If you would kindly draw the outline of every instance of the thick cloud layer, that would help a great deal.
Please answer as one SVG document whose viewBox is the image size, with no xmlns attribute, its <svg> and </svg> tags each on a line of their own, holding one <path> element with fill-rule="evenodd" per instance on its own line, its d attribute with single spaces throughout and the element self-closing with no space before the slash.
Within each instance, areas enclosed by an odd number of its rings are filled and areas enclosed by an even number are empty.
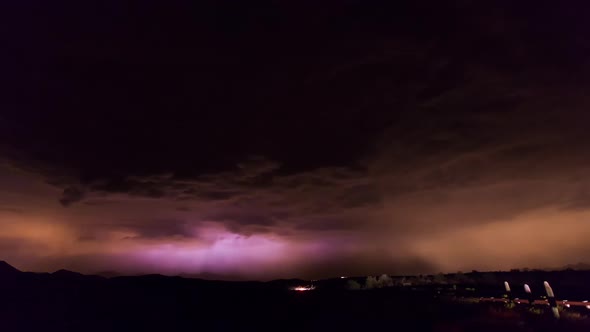
<svg viewBox="0 0 590 332">
<path fill-rule="evenodd" d="M 201 274 L 235 278 L 313 277 L 346 274 L 417 273 L 479 269 L 558 266 L 587 260 L 589 182 L 590 142 L 587 134 L 589 49 L 583 42 L 588 27 L 579 7 L 536 3 L 507 4 L 414 2 L 410 4 L 344 3 L 327 2 L 230 4 L 222 2 L 134 6 L 102 0 L 94 4 L 11 4 L 14 17 L 6 22 L 15 31 L 6 60 L 11 87 L 0 114 L 0 180 L 0 256 L 21 268 L 39 270 L 66 267 L 89 272 L 101 270 Z"/>
</svg>

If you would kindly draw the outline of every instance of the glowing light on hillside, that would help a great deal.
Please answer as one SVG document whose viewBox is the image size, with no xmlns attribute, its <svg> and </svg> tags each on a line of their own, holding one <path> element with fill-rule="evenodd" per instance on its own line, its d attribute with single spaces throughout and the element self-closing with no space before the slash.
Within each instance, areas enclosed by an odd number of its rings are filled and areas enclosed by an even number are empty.
<svg viewBox="0 0 590 332">
<path fill-rule="evenodd" d="M 315 289 L 315 286 L 299 286 L 291 288 L 291 290 L 297 291 L 299 292 L 310 291 Z"/>
</svg>

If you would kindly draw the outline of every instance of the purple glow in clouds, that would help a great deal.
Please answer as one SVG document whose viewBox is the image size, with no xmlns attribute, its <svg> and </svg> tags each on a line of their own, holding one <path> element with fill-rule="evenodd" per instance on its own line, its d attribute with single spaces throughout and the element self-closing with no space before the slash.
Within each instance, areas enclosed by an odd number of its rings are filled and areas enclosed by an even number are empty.
<svg viewBox="0 0 590 332">
<path fill-rule="evenodd" d="M 275 236 L 256 235 L 246 236 L 218 229 L 203 229 L 199 231 L 200 239 L 193 241 L 181 241 L 146 245 L 135 256 L 140 264 L 153 267 L 158 270 L 170 273 L 214 273 L 218 274 L 251 272 L 250 266 L 263 268 L 278 264 L 288 257 L 289 243 Z"/>
</svg>

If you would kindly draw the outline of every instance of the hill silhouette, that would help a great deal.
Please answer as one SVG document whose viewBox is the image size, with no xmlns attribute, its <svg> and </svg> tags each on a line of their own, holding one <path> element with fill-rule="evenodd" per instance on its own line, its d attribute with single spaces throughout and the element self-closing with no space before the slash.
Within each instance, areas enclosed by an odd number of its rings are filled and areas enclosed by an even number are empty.
<svg viewBox="0 0 590 332">
<path fill-rule="evenodd" d="M 504 279 L 510 281 L 518 295 L 517 286 L 527 281 L 537 296 L 542 296 L 542 280 L 550 280 L 558 295 L 573 299 L 585 299 L 590 293 L 590 289 L 582 287 L 590 274 L 578 271 L 482 272 L 466 273 L 462 279 L 470 284 L 454 285 L 459 279 L 450 274 L 445 277 L 448 283 L 440 284 L 427 283 L 367 290 L 351 290 L 347 288 L 348 281 L 353 279 L 364 285 L 366 277 L 314 280 L 315 291 L 297 292 L 290 290 L 294 286 L 310 285 L 311 280 L 281 279 L 267 282 L 206 280 L 154 274 L 108 278 L 83 274 L 63 269 L 50 273 L 21 272 L 6 262 L 0 263 L 0 323 L 2 331 L 64 331 L 68 330 L 99 331 L 177 331 L 195 330 L 218 331 L 351 331 L 376 330 L 386 326 L 396 327 L 412 326 L 414 331 L 433 330 L 441 324 L 476 324 L 472 330 L 484 330 L 491 318 L 485 306 L 462 304 L 444 298 L 441 293 L 450 298 L 457 296 L 502 296 Z M 551 314 L 534 318 L 526 324 L 534 331 L 543 326 L 543 317 L 551 319 Z M 464 287 L 477 288 L 477 293 L 467 293 Z M 568 331 L 583 331 L 575 326 L 567 326 Z M 519 321 L 509 321 L 505 327 L 509 327 Z M 493 282 L 486 284 L 490 276 Z"/>
<path fill-rule="evenodd" d="M 84 275 L 80 273 L 67 270 L 63 269 L 61 269 L 52 273 L 53 276 L 73 278 L 80 277 L 84 277 Z"/>
<path fill-rule="evenodd" d="M 61 269 L 52 273 L 51 272 L 51 276 L 56 277 L 60 279 L 71 280 L 82 280 L 99 279 L 103 279 L 106 277 L 95 275 L 86 275 L 81 273 L 63 269 Z"/>
<path fill-rule="evenodd" d="M 95 273 L 96 275 L 101 276 L 107 278 L 112 278 L 122 276 L 122 274 L 116 271 L 108 270 L 106 271 L 102 271 Z"/>
<path fill-rule="evenodd" d="M 0 261 L 0 276 L 16 275 L 20 273 L 22 272 L 6 262 L 4 261 Z"/>
</svg>

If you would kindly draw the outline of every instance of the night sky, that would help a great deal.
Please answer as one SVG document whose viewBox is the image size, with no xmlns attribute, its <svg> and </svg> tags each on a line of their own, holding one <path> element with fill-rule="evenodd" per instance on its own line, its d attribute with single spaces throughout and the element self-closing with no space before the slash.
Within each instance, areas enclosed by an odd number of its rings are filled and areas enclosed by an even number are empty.
<svg viewBox="0 0 590 332">
<path fill-rule="evenodd" d="M 66 1 L 18 0 L 0 4 L 0 83 L 0 258 L 23 270 L 50 271 L 65 268 L 88 273 L 111 270 L 123 273 L 181 274 L 230 279 L 312 278 L 344 275 L 399 274 L 556 267 L 590 260 L 590 5 L 583 1 L 450 1 L 274 0 L 126 1 L 112 0 Z"/>
</svg>

